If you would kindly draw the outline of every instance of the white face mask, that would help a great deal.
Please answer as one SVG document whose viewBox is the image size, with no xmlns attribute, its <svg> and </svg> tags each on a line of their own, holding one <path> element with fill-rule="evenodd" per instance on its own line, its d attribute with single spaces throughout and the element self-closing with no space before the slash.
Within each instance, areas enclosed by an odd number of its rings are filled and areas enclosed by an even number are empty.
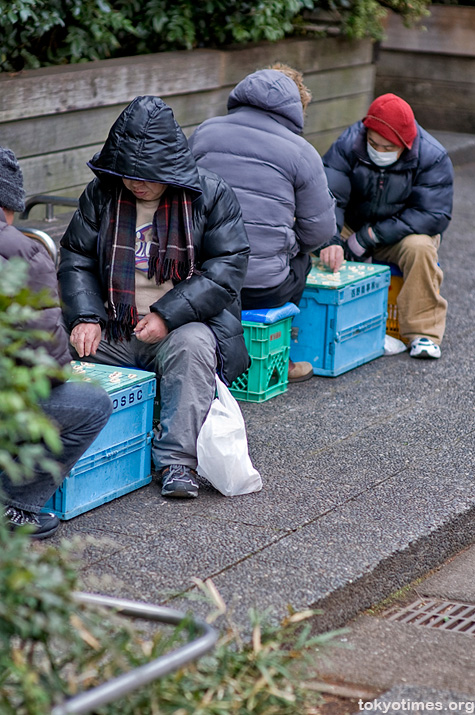
<svg viewBox="0 0 475 715">
<path fill-rule="evenodd" d="M 367 143 L 367 150 L 369 157 L 373 163 L 380 167 L 386 167 L 396 162 L 399 157 L 399 151 L 383 152 L 379 152 L 374 149 L 368 141 Z"/>
</svg>

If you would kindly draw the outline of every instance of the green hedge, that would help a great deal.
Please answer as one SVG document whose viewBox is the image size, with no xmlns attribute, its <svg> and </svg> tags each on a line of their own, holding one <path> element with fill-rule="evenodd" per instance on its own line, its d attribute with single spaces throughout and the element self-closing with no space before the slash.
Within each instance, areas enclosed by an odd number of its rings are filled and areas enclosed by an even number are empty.
<svg viewBox="0 0 475 715">
<path fill-rule="evenodd" d="M 33 349 L 29 345 L 52 339 L 49 335 L 33 328 L 39 311 L 51 306 L 51 298 L 47 292 L 33 295 L 26 286 L 28 279 L 28 266 L 23 259 L 14 258 L 0 263 L 0 472 L 5 472 L 12 481 L 30 480 L 39 466 L 60 478 L 59 466 L 46 454 L 45 447 L 57 454 L 61 448 L 58 432 L 39 407 L 37 400 L 47 398 L 50 392 L 51 377 L 64 379 L 64 373 L 41 345 Z"/>
<path fill-rule="evenodd" d="M 319 10 L 335 15 L 337 25 L 345 35 L 355 38 L 369 36 L 379 40 L 382 36 L 381 21 L 386 12 L 385 8 L 390 7 L 409 21 L 423 15 L 430 0 L 304 0 L 203 0 L 199 2 L 192 0 L 77 0 L 0 0 L 0 70 L 9 72 L 23 69 L 162 51 L 190 49 L 198 47 L 217 47 L 234 43 L 244 43 L 265 40 L 275 41 L 296 32 L 306 32 L 301 12 Z"/>
</svg>

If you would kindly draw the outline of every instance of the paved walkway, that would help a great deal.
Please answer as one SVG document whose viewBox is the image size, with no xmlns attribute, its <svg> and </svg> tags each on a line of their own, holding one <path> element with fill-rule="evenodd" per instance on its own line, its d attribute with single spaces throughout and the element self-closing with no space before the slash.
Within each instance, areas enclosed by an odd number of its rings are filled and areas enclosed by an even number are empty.
<svg viewBox="0 0 475 715">
<path fill-rule="evenodd" d="M 156 483 L 63 524 L 55 543 L 59 546 L 61 536 L 80 536 L 84 541 L 81 572 L 84 589 L 188 608 L 183 594 L 194 589 L 192 577 L 212 578 L 239 623 L 245 623 L 249 607 L 273 608 L 277 616 L 283 615 L 289 603 L 298 610 L 312 605 L 324 609 L 317 623 L 321 630 L 336 627 L 436 566 L 474 540 L 475 509 L 474 450 L 475 408 L 474 360 L 475 162 L 475 147 L 473 137 L 445 134 L 443 138 L 457 162 L 454 218 L 441 246 L 440 261 L 446 275 L 442 292 L 449 302 L 448 326 L 439 362 L 414 361 L 405 354 L 376 360 L 336 378 L 315 377 L 307 383 L 291 385 L 287 393 L 262 404 L 240 403 L 246 420 L 252 459 L 263 476 L 264 489 L 257 494 L 229 499 L 204 486 L 197 501 L 177 502 L 163 500 Z M 208 612 L 206 606 L 195 601 L 192 608 L 198 613 Z M 430 644 L 420 658 L 431 659 Z"/>
<path fill-rule="evenodd" d="M 330 659 L 315 663 L 314 679 L 323 684 L 322 690 L 329 693 L 343 693 L 357 703 L 359 699 L 368 700 L 367 708 L 378 703 L 390 714 L 422 711 L 414 704 L 425 703 L 423 710 L 474 714 L 475 703 L 475 546 L 471 546 L 449 560 L 421 581 L 416 582 L 380 606 L 365 613 L 348 624 L 349 632 L 336 640 L 341 647 L 332 649 Z M 353 710 L 364 708 L 360 702 Z"/>
</svg>

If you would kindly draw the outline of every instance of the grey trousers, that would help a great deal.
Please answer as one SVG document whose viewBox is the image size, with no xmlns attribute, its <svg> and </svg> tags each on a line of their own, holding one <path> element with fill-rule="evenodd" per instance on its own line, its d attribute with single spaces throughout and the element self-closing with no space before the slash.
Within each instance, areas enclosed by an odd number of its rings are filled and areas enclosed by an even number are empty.
<svg viewBox="0 0 475 715">
<path fill-rule="evenodd" d="M 80 360 L 103 364 L 132 367 L 156 373 L 160 395 L 160 433 L 155 436 L 152 446 L 153 461 L 157 470 L 171 464 L 178 464 L 196 468 L 196 443 L 198 435 L 215 395 L 216 351 L 216 339 L 210 328 L 203 323 L 193 322 L 175 329 L 166 338 L 155 344 L 147 344 L 134 337 L 130 341 L 108 342 L 102 339 L 96 354 Z M 78 354 L 72 349 L 75 359 Z"/>
</svg>

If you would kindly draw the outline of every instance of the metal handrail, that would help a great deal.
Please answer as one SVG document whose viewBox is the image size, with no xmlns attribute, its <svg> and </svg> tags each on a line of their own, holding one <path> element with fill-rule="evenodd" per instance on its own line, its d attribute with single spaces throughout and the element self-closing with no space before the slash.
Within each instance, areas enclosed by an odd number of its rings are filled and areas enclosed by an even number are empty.
<svg viewBox="0 0 475 715">
<path fill-rule="evenodd" d="M 54 220 L 54 205 L 77 208 L 79 199 L 52 195 L 34 195 L 25 201 L 25 209 L 20 215 L 20 219 L 27 219 L 32 208 L 37 205 L 45 205 L 45 220 L 50 221 Z"/>
<path fill-rule="evenodd" d="M 53 239 L 45 232 L 41 230 L 32 228 L 22 227 L 18 229 L 28 237 L 38 241 L 42 243 L 47 250 L 56 266 L 58 261 L 58 253 L 56 245 Z"/>
<path fill-rule="evenodd" d="M 166 675 L 209 652 L 214 646 L 218 637 L 218 632 L 203 620 L 193 617 L 191 623 L 202 631 L 201 635 L 196 639 L 167 654 L 163 655 L 147 664 L 136 668 L 71 699 L 53 709 L 51 715 L 84 715 L 99 707 L 117 699 L 137 688 L 145 685 L 160 677 Z M 99 595 L 79 592 L 74 594 L 75 600 L 79 603 L 104 607 L 114 610 L 122 615 L 175 625 L 181 623 L 186 616 L 182 612 L 166 607 Z"/>
</svg>

